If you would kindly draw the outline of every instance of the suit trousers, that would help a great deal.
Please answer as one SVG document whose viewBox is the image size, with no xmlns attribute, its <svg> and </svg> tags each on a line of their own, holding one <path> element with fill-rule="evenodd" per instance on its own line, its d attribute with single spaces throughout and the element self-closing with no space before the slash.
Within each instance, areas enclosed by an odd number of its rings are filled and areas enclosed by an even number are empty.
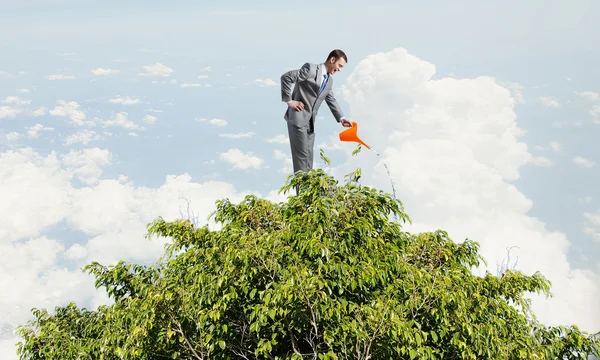
<svg viewBox="0 0 600 360">
<path fill-rule="evenodd" d="M 307 172 L 313 168 L 313 161 L 314 157 L 313 152 L 315 135 L 314 130 L 314 123 L 311 119 L 306 125 L 296 125 L 287 120 L 288 129 L 294 174 L 300 170 Z"/>
</svg>

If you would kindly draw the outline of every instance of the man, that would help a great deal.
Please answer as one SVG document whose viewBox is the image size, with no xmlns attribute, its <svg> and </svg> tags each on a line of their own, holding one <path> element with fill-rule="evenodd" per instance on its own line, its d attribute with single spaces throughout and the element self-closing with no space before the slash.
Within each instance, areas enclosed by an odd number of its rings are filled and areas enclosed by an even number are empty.
<svg viewBox="0 0 600 360">
<path fill-rule="evenodd" d="M 320 64 L 305 63 L 301 68 L 284 73 L 281 77 L 281 91 L 282 101 L 289 104 L 284 116 L 287 123 L 294 173 L 300 170 L 307 172 L 313 168 L 313 152 L 315 135 L 314 130 L 314 125 L 320 105 L 325 100 L 337 122 L 346 127 L 352 127 L 350 120 L 345 117 L 333 94 L 333 80 L 331 76 L 340 70 L 347 62 L 347 55 L 341 50 L 337 49 L 330 52 L 325 62 Z M 295 86 L 292 93 L 292 87 L 295 83 Z"/>
</svg>

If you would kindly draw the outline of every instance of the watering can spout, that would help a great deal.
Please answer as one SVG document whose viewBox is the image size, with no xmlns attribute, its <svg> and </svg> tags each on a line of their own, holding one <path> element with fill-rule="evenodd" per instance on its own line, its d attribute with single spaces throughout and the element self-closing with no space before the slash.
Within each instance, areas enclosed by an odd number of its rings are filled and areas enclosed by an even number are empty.
<svg viewBox="0 0 600 360">
<path fill-rule="evenodd" d="M 369 146 L 358 137 L 357 132 L 357 124 L 356 122 L 352 122 L 352 127 L 346 130 L 342 131 L 339 135 L 340 140 L 346 142 L 355 142 L 359 143 L 369 149 L 370 149 L 370 146 Z"/>
</svg>

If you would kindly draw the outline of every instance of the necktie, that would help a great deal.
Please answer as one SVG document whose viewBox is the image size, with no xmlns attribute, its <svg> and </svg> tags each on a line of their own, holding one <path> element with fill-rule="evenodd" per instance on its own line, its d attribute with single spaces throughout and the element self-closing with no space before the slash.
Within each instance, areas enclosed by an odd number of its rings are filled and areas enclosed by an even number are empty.
<svg viewBox="0 0 600 360">
<path fill-rule="evenodd" d="M 323 74 L 324 78 L 321 86 L 319 90 L 319 96 L 321 92 L 322 92 L 326 85 L 328 77 L 328 74 Z"/>
</svg>

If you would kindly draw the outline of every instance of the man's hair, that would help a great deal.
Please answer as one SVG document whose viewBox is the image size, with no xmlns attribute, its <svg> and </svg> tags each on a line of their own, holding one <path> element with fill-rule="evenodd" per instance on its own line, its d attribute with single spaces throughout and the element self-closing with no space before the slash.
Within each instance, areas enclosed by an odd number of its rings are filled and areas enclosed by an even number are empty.
<svg viewBox="0 0 600 360">
<path fill-rule="evenodd" d="M 341 57 L 342 58 L 347 62 L 348 62 L 348 60 L 346 55 L 343 50 L 337 49 L 333 49 L 329 54 L 326 60 L 327 61 L 329 61 L 332 57 L 336 60 Z"/>
</svg>

